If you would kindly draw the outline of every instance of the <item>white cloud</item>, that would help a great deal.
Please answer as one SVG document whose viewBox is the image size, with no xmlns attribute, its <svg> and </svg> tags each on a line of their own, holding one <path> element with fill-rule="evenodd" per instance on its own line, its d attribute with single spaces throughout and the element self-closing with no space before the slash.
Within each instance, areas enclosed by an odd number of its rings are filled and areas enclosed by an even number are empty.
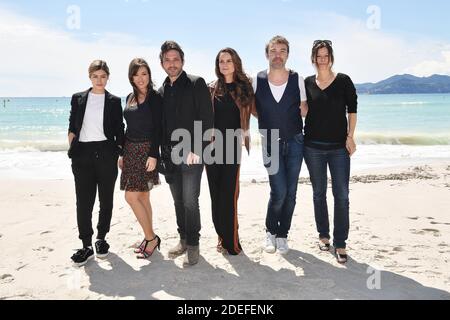
<svg viewBox="0 0 450 320">
<path fill-rule="evenodd" d="M 316 25 L 317 29 L 311 33 L 305 32 L 300 35 L 293 34 L 291 40 L 297 52 L 301 52 L 303 56 L 298 58 L 291 64 L 300 66 L 299 71 L 309 74 L 315 72 L 309 61 L 312 42 L 316 39 L 332 39 L 335 52 L 335 70 L 351 75 L 354 81 L 359 83 L 379 81 L 396 74 L 411 73 L 419 75 L 438 73 L 439 74 L 448 74 L 450 69 L 448 57 L 449 45 L 436 40 L 426 39 L 421 36 L 402 36 L 385 33 L 381 25 L 381 30 L 371 30 L 367 28 L 365 21 L 352 19 L 334 14 L 323 14 L 308 13 L 305 17 L 307 24 Z M 441 59 L 443 54 L 446 59 Z"/>
<path fill-rule="evenodd" d="M 160 85 L 166 76 L 159 63 L 159 43 L 154 46 L 143 45 L 139 38 L 132 35 L 116 33 L 102 34 L 89 34 L 89 41 L 79 40 L 79 33 L 68 30 L 55 30 L 41 22 L 18 15 L 0 8 L 0 96 L 66 96 L 89 87 L 90 83 L 87 74 L 87 69 L 90 61 L 101 58 L 107 61 L 112 71 L 108 89 L 115 94 L 124 95 L 131 91 L 127 76 L 128 64 L 131 59 L 138 56 L 146 59 L 150 64 L 155 82 Z M 375 82 L 396 74 L 411 73 L 422 76 L 435 73 L 450 74 L 450 47 L 448 43 L 417 37 L 411 37 L 389 34 L 383 30 L 368 30 L 366 22 L 334 14 L 306 12 L 298 18 L 299 24 L 297 29 L 286 30 L 285 34 L 290 41 L 292 46 L 289 66 L 297 70 L 303 75 L 313 74 L 314 70 L 309 61 L 312 40 L 324 38 L 333 40 L 336 59 L 335 70 L 349 74 L 355 82 Z M 188 45 L 183 48 L 186 54 L 186 71 L 201 75 L 207 80 L 212 80 L 214 76 L 214 55 L 209 47 L 191 49 Z M 262 45 L 247 57 L 243 62 L 247 71 L 254 74 L 267 64 L 261 51 Z"/>
<path fill-rule="evenodd" d="M 8 12 L 0 8 L 0 37 L 1 41 L 0 60 L 0 96 L 55 96 L 66 95 L 89 88 L 90 84 L 87 74 L 88 64 L 95 59 L 107 60 L 111 73 L 108 90 L 118 95 L 126 95 L 130 90 L 130 85 L 128 81 L 128 64 L 134 57 L 142 57 L 146 59 L 152 70 L 154 80 L 159 86 L 166 76 L 159 63 L 159 46 L 143 46 L 135 36 L 115 33 L 96 35 L 95 41 L 87 42 L 76 39 L 70 31 L 55 31 L 37 21 Z M 205 56 L 200 52 L 184 48 L 189 59 L 194 59 L 195 72 L 212 77 L 213 65 L 205 64 Z"/>
<path fill-rule="evenodd" d="M 443 74 L 450 75 L 450 51 L 441 51 L 441 59 L 431 60 L 427 60 L 420 63 L 406 70 L 408 71 L 406 72 L 415 74 L 419 76 L 429 76 L 433 74 Z"/>
</svg>

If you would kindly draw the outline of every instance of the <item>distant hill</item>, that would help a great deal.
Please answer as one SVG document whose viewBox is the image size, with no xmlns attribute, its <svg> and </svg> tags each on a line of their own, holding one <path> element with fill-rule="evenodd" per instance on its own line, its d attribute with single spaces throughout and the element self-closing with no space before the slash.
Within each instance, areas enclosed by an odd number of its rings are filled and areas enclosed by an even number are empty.
<svg viewBox="0 0 450 320">
<path fill-rule="evenodd" d="M 357 84 L 355 85 L 358 93 L 363 94 L 414 94 L 437 93 L 450 93 L 450 76 L 440 75 L 433 75 L 429 77 L 418 77 L 408 74 L 403 75 L 397 75 L 376 83 L 369 83 Z"/>
</svg>

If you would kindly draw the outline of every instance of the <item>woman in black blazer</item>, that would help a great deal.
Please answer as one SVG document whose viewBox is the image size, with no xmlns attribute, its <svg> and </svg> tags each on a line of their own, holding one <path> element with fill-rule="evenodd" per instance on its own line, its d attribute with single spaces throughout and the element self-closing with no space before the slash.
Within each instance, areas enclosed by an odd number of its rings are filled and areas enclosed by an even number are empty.
<svg viewBox="0 0 450 320">
<path fill-rule="evenodd" d="M 121 99 L 104 90 L 109 77 L 109 69 L 105 61 L 96 60 L 89 66 L 89 77 L 92 83 L 92 87 L 86 91 L 74 94 L 71 101 L 71 109 L 69 123 L 68 138 L 70 147 L 68 154 L 72 161 L 72 170 L 75 179 L 78 229 L 80 238 L 83 244 L 83 248 L 78 250 L 71 258 L 76 266 L 82 266 L 90 259 L 94 257 L 94 252 L 92 246 L 92 212 L 98 188 L 100 207 L 97 239 L 95 246 L 98 258 L 104 258 L 108 255 L 109 246 L 105 239 L 106 235 L 109 231 L 112 214 L 114 188 L 118 173 L 117 163 L 119 155 L 121 155 L 124 138 L 123 114 L 121 104 Z"/>
</svg>

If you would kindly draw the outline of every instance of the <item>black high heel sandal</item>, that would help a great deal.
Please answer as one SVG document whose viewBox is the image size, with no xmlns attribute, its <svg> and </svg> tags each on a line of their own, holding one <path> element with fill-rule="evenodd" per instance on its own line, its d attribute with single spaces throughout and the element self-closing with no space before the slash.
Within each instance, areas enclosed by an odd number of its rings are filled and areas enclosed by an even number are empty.
<svg viewBox="0 0 450 320">
<path fill-rule="evenodd" d="M 346 254 L 342 254 L 338 253 L 337 248 L 335 248 L 335 253 L 337 260 L 337 262 L 341 264 L 345 264 L 348 260 L 348 255 Z"/>
<path fill-rule="evenodd" d="M 144 244 L 142 249 L 141 250 L 141 251 L 137 257 L 139 259 L 147 259 L 152 256 L 152 255 L 156 248 L 159 250 L 160 250 L 161 239 L 156 235 L 153 239 L 149 240 L 144 239 L 143 244 Z M 150 242 L 155 241 L 153 240 L 157 240 L 157 244 L 151 251 L 147 251 L 147 247 Z"/>
<path fill-rule="evenodd" d="M 144 240 L 134 249 L 134 253 L 138 254 L 142 252 L 144 248 L 146 241 L 144 237 Z"/>
</svg>

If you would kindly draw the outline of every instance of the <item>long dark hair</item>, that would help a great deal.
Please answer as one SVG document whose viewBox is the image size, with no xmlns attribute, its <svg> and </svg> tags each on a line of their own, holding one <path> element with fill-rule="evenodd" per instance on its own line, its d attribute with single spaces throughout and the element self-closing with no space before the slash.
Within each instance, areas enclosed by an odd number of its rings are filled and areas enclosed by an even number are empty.
<svg viewBox="0 0 450 320">
<path fill-rule="evenodd" d="M 148 64 L 144 59 L 140 58 L 135 58 L 130 62 L 128 76 L 131 86 L 132 84 L 133 92 L 133 96 L 131 100 L 130 101 L 130 106 L 132 101 L 138 103 L 138 97 L 139 91 L 135 84 L 134 85 L 133 77 L 137 74 L 138 70 L 142 67 L 146 68 L 147 71 L 149 75 L 149 81 L 146 99 L 154 92 L 154 84 L 152 80 L 151 72 L 150 68 Z"/>
<path fill-rule="evenodd" d="M 251 104 L 254 98 L 254 95 L 252 85 L 250 79 L 243 70 L 241 58 L 235 50 L 231 48 L 227 47 L 219 51 L 216 58 L 215 67 L 215 72 L 218 79 L 216 89 L 216 96 L 220 97 L 225 95 L 229 92 L 225 83 L 225 77 L 220 71 L 219 62 L 221 53 L 227 53 L 231 56 L 234 66 L 235 70 L 233 76 L 233 80 L 236 85 L 235 99 L 244 107 L 250 107 Z"/>
</svg>

